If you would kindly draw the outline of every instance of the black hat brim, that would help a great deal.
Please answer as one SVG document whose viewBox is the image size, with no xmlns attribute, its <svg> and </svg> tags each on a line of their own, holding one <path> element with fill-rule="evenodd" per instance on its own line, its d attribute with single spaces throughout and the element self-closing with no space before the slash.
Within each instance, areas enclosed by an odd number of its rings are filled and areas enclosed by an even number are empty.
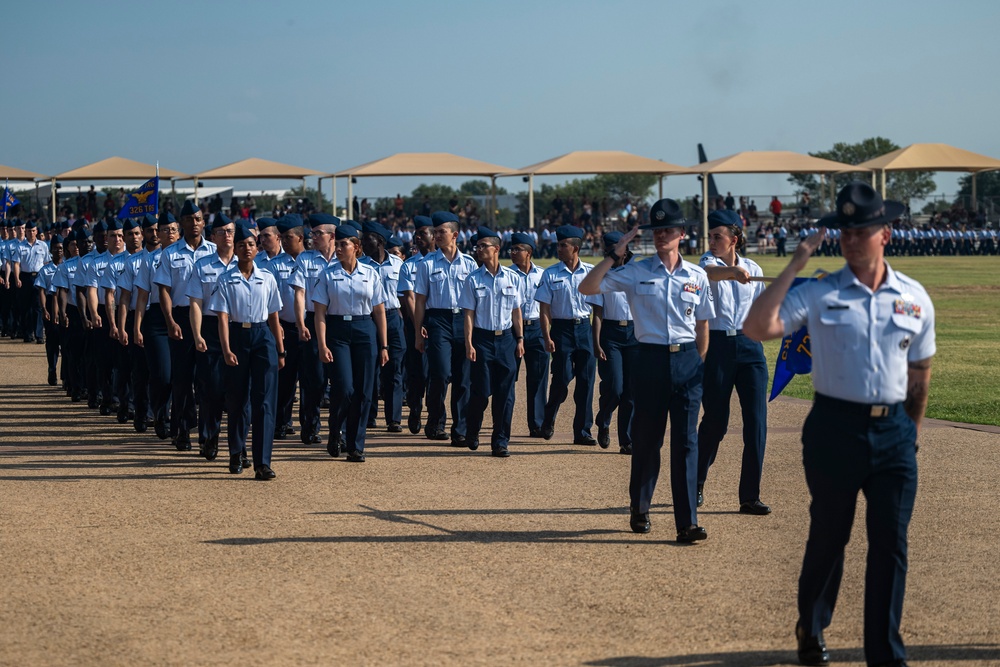
<svg viewBox="0 0 1000 667">
<path fill-rule="evenodd" d="M 694 222 L 683 219 L 678 220 L 673 220 L 658 224 L 653 223 L 639 226 L 639 230 L 653 230 L 658 229 L 681 228 L 689 227 L 695 224 Z"/>
<path fill-rule="evenodd" d="M 887 199 L 883 205 L 883 214 L 875 218 L 860 221 L 847 219 L 843 221 L 838 212 L 831 212 L 819 218 L 816 225 L 832 229 L 858 229 L 871 226 L 890 223 L 900 218 L 906 210 L 905 204 Z"/>
</svg>

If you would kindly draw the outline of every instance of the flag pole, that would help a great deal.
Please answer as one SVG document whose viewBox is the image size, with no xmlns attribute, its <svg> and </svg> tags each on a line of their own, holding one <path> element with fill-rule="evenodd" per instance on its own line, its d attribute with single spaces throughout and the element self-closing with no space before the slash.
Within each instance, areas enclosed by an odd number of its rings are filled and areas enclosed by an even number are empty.
<svg viewBox="0 0 1000 667">
<path fill-rule="evenodd" d="M 9 178 L 5 178 L 5 183 L 3 195 L 3 208 L 2 219 L 6 221 L 6 215 L 7 209 Z"/>
</svg>

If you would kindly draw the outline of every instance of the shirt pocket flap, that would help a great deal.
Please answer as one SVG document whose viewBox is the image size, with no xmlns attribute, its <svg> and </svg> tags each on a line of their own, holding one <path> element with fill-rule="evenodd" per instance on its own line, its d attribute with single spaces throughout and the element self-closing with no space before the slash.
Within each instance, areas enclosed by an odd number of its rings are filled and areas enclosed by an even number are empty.
<svg viewBox="0 0 1000 667">
<path fill-rule="evenodd" d="M 443 282 L 446 278 L 446 274 L 442 271 L 438 271 L 430 274 L 429 279 L 430 282 L 435 283 Z"/>
<path fill-rule="evenodd" d="M 700 295 L 693 292 L 681 291 L 680 296 L 681 300 L 687 302 L 696 304 L 700 303 L 701 299 Z"/>
<path fill-rule="evenodd" d="M 838 308 L 834 309 L 827 309 L 821 312 L 819 318 L 821 323 L 825 325 L 834 326 L 840 325 L 845 326 L 855 324 L 857 318 L 850 308 Z"/>
<path fill-rule="evenodd" d="M 554 291 L 566 289 L 567 285 L 567 281 L 561 280 L 559 281 L 551 281 L 549 284 L 550 289 Z"/>
<path fill-rule="evenodd" d="M 894 325 L 901 329 L 915 334 L 920 332 L 921 328 L 920 319 L 904 314 L 894 313 L 891 317 Z"/>
</svg>

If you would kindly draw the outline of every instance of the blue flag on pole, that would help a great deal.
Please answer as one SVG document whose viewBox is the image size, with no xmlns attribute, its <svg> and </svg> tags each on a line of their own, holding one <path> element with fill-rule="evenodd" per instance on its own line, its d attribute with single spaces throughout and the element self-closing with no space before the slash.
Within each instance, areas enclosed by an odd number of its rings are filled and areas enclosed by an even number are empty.
<svg viewBox="0 0 1000 667">
<path fill-rule="evenodd" d="M 3 217 L 5 218 L 8 209 L 19 204 L 19 201 L 7 187 L 4 187 L 3 198 Z"/>
<path fill-rule="evenodd" d="M 142 217 L 147 214 L 156 216 L 158 212 L 158 192 L 159 188 L 158 177 L 154 177 L 143 184 L 129 195 L 128 199 L 118 213 L 117 218 L 121 219 Z"/>
<path fill-rule="evenodd" d="M 807 328 L 803 327 L 782 339 L 775 367 L 771 393 L 768 402 L 773 401 L 790 382 L 796 374 L 810 374 L 812 365 L 810 346 L 810 340 Z M 796 278 L 793 283 L 792 288 L 806 281 L 822 279 L 826 272 L 818 271 L 816 277 L 808 278 Z"/>
</svg>

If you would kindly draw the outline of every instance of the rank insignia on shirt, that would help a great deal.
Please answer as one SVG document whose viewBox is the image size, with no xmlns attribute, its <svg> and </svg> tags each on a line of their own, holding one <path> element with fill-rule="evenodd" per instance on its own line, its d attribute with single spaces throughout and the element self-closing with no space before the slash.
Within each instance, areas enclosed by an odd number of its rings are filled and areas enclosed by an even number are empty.
<svg viewBox="0 0 1000 667">
<path fill-rule="evenodd" d="M 917 304 L 911 301 L 907 301 L 902 299 L 898 299 L 894 301 L 894 313 L 906 315 L 918 319 L 921 317 L 921 307 Z"/>
<path fill-rule="evenodd" d="M 693 293 L 699 295 L 700 295 L 702 289 L 697 283 L 693 282 L 689 282 L 684 284 L 683 288 L 685 292 Z"/>
</svg>

